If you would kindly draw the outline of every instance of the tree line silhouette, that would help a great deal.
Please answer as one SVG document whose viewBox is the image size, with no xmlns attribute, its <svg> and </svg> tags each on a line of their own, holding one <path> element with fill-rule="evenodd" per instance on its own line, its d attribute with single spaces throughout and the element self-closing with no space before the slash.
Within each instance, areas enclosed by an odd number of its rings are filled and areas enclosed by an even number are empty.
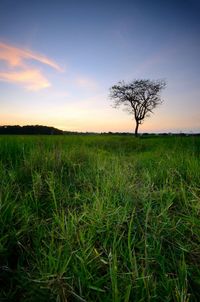
<svg viewBox="0 0 200 302">
<path fill-rule="evenodd" d="M 5 126 L 0 126 L 0 135 L 31 135 L 81 135 L 85 136 L 92 135 L 111 135 L 115 136 L 119 135 L 128 136 L 132 136 L 132 133 L 128 132 L 103 132 L 99 133 L 95 132 L 89 132 L 67 131 L 63 131 L 59 129 L 52 127 L 39 125 L 21 126 L 17 125 L 13 126 L 9 125 L 3 125 Z M 200 133 L 184 133 L 178 132 L 180 133 L 141 133 L 140 136 L 142 137 L 163 136 L 199 136 L 200 134 Z"/>
<path fill-rule="evenodd" d="M 63 131 L 59 129 L 52 127 L 45 126 L 39 125 L 33 125 L 21 126 L 17 125 L 13 126 L 7 125 L 9 126 L 0 126 L 0 134 L 8 134 L 21 135 L 25 134 L 34 135 L 62 135 L 63 133 Z"/>
</svg>

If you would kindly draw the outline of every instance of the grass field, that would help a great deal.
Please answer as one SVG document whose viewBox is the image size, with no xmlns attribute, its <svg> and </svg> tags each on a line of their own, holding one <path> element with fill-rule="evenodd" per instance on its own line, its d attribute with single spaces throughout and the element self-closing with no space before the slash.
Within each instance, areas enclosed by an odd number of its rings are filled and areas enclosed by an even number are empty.
<svg viewBox="0 0 200 302">
<path fill-rule="evenodd" d="M 0 136 L 0 296 L 0 301 L 113 301 L 117 302 L 124 301 L 175 301 L 179 302 L 200 301 L 200 137 L 158 137 L 140 138 L 116 136 Z"/>
</svg>

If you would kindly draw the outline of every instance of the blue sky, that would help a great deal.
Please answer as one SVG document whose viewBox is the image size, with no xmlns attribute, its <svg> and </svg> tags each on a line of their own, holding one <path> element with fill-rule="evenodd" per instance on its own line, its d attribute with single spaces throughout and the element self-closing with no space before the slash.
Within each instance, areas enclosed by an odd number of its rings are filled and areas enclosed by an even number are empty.
<svg viewBox="0 0 200 302">
<path fill-rule="evenodd" d="M 141 131 L 146 132 L 180 131 L 195 132 L 200 132 L 200 62 L 199 58 L 200 50 L 200 4 L 199 0 L 137 1 L 75 1 L 47 0 L 40 1 L 0 0 L 0 116 L 1 124 L 41 124 L 54 126 L 66 130 L 91 131 L 127 131 L 132 132 L 134 128 L 134 119 L 121 109 L 112 109 L 112 102 L 108 97 L 110 87 L 121 80 L 129 81 L 140 78 L 163 79 L 167 80 L 167 87 L 163 93 L 164 104 L 155 110 L 155 114 L 148 118 L 141 127 Z"/>
</svg>

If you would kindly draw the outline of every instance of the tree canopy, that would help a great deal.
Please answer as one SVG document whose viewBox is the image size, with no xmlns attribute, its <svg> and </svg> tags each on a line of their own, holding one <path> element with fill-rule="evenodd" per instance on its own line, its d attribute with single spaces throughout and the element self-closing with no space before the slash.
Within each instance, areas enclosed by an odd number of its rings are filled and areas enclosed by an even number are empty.
<svg viewBox="0 0 200 302">
<path fill-rule="evenodd" d="M 164 101 L 161 99 L 160 92 L 166 87 L 166 82 L 163 80 L 156 80 L 143 79 L 139 80 L 135 80 L 129 83 L 125 83 L 124 81 L 120 82 L 116 85 L 112 86 L 110 89 L 110 98 L 114 100 L 114 107 L 116 108 L 122 105 L 124 105 L 128 111 L 128 112 L 133 114 L 136 122 L 135 133 L 136 137 L 138 134 L 138 129 L 139 125 L 143 122 L 145 118 L 149 116 L 157 106 L 161 104 Z"/>
</svg>

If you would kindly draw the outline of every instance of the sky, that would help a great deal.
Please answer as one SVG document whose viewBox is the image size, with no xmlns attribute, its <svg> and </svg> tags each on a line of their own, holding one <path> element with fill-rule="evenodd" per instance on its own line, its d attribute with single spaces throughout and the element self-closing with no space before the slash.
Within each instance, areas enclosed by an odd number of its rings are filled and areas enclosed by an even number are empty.
<svg viewBox="0 0 200 302">
<path fill-rule="evenodd" d="M 109 98 L 109 88 L 120 81 L 130 82 L 136 79 L 164 79 L 167 83 L 166 89 L 162 93 L 163 104 L 140 126 L 140 132 L 186 132 L 191 133 L 200 132 L 200 0 L 194 0 L 109 0 L 81 0 L 0 0 L 0 125 L 34 125 L 38 124 L 51 126 L 70 131 L 87 131 L 102 132 L 106 131 L 123 132 L 134 132 L 134 118 L 121 108 L 117 109 L 112 107 L 112 102 Z"/>
</svg>

